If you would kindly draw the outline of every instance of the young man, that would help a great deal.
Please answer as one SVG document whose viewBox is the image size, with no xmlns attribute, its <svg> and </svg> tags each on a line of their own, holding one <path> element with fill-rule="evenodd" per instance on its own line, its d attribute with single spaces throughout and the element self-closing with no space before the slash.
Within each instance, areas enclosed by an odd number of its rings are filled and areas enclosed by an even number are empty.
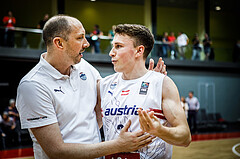
<svg viewBox="0 0 240 159">
<path fill-rule="evenodd" d="M 103 125 L 106 142 L 107 141 L 115 139 L 121 134 L 121 130 L 130 119 L 132 124 L 129 128 L 130 132 L 140 131 L 139 116 L 142 129 L 157 137 L 150 145 L 137 150 L 141 158 L 171 158 L 172 154 L 172 145 L 178 145 L 185 146 L 189 145 L 191 138 L 190 132 L 188 126 L 184 112 L 180 103 L 179 94 L 177 88 L 172 80 L 168 77 L 159 73 L 147 70 L 145 66 L 145 61 L 148 55 L 153 48 L 154 40 L 153 36 L 147 28 L 141 25 L 122 24 L 124 25 L 118 25 L 115 30 L 115 35 L 112 43 L 113 47 L 109 54 L 112 58 L 114 69 L 117 73 L 114 74 L 102 79 L 98 85 L 98 91 L 100 91 L 99 104 L 101 101 L 101 105 L 103 117 Z M 146 118 L 143 115 L 150 118 L 150 116 L 157 120 L 154 123 L 153 129 L 145 129 Z M 155 116 L 150 114 L 145 113 L 148 109 L 155 112 Z M 136 111 L 141 107 L 143 110 Z"/>
<path fill-rule="evenodd" d="M 144 134 L 144 131 L 130 132 L 127 131 L 130 123 L 123 128 L 118 138 L 111 141 L 104 142 L 100 142 L 99 131 L 95 109 L 97 98 L 97 81 L 101 78 L 98 71 L 94 68 L 82 58 L 84 50 L 90 45 L 85 37 L 85 30 L 80 21 L 72 17 L 62 15 L 58 15 L 51 18 L 47 21 L 43 29 L 43 38 L 47 47 L 47 52 L 42 54 L 39 63 L 21 80 L 18 88 L 16 105 L 20 115 L 21 123 L 22 128 L 28 128 L 33 141 L 34 155 L 36 159 L 58 158 L 94 158 L 114 153 L 134 151 L 150 143 L 152 139 L 149 134 Z"/>
</svg>

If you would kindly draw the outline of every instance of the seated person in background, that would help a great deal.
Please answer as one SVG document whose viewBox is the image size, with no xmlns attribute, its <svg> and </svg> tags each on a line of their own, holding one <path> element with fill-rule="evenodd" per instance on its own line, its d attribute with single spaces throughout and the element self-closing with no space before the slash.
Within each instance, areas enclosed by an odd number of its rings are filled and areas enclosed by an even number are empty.
<svg viewBox="0 0 240 159">
<path fill-rule="evenodd" d="M 3 119 L 2 118 L 1 114 L 0 113 L 0 150 L 3 150 L 5 147 L 5 139 L 4 139 L 6 135 L 5 134 L 2 130 L 2 124 L 1 124 Z"/>
<path fill-rule="evenodd" d="M 4 112 L 3 115 L 2 127 L 2 131 L 3 131 L 5 135 L 6 133 L 6 140 L 5 142 L 7 147 L 16 146 L 18 143 L 18 135 L 15 128 L 16 128 L 16 124 L 13 118 L 8 116 L 10 115 L 6 112 Z"/>
<path fill-rule="evenodd" d="M 7 112 L 10 118 L 11 116 L 15 121 L 19 120 L 19 114 L 15 106 L 15 99 L 10 99 L 9 101 L 9 105 L 5 110 L 5 112 Z"/>
<path fill-rule="evenodd" d="M 172 80 L 163 74 L 147 70 L 145 66 L 145 62 L 154 45 L 154 39 L 152 34 L 145 26 L 132 24 L 121 24 L 116 26 L 114 39 L 112 43 L 113 47 L 109 54 L 112 58 L 114 69 L 117 73 L 106 77 L 98 83 L 99 98 L 98 99 L 102 109 L 104 134 L 106 141 L 116 139 L 121 134 L 121 130 L 125 125 L 130 132 L 140 131 L 140 123 L 144 125 L 143 130 L 157 137 L 152 143 L 147 146 L 137 150 L 141 158 L 171 158 L 172 154 L 172 145 L 188 146 L 191 140 L 191 137 L 186 118 L 181 105 L 177 88 Z M 145 111 L 149 109 L 154 112 L 156 116 L 152 115 L 150 118 L 154 119 L 155 124 L 149 125 L 151 129 L 146 129 L 144 119 L 143 121 L 142 117 L 139 124 L 139 116 L 148 116 Z M 129 126 L 129 120 L 132 122 L 131 126 Z M 136 111 L 141 107 L 143 110 Z"/>
</svg>

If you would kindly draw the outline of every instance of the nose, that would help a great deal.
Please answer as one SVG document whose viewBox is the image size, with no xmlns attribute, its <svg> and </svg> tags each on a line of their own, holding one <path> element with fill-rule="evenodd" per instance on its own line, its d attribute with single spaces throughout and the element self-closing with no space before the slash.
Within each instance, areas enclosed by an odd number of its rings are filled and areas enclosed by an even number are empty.
<svg viewBox="0 0 240 159">
<path fill-rule="evenodd" d="M 90 45 L 90 44 L 85 37 L 85 41 L 83 45 L 84 48 L 88 48 Z"/>
<path fill-rule="evenodd" d="M 114 48 L 114 46 L 109 53 L 110 58 L 111 57 L 114 57 L 116 54 Z"/>
</svg>

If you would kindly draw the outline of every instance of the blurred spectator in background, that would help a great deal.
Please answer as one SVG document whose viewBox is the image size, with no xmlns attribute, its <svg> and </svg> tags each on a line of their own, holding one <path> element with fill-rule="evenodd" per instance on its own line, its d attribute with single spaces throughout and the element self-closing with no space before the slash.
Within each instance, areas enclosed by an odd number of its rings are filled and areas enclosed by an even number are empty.
<svg viewBox="0 0 240 159">
<path fill-rule="evenodd" d="M 4 41 L 4 46 L 10 47 L 14 47 L 14 27 L 16 23 L 16 20 L 11 11 L 8 11 L 8 15 L 6 16 L 4 16 L 3 20 L 4 28 L 5 26 Z"/>
<path fill-rule="evenodd" d="M 112 29 L 108 31 L 108 36 L 110 40 L 109 39 L 110 45 L 109 44 L 104 52 L 110 52 L 112 48 L 112 41 L 114 37 L 114 32 L 116 25 L 112 25 Z"/>
<path fill-rule="evenodd" d="M 100 53 L 100 36 L 104 35 L 102 34 L 104 33 L 100 30 L 99 25 L 96 24 L 94 27 L 94 29 L 90 35 L 91 39 L 92 53 Z M 94 51 L 93 49 L 94 47 Z"/>
<path fill-rule="evenodd" d="M 111 43 L 114 37 L 114 32 L 116 25 L 112 25 L 112 29 L 110 31 L 109 29 L 108 36 L 111 40 L 110 41 Z"/>
<path fill-rule="evenodd" d="M 16 108 L 15 103 L 15 99 L 10 99 L 9 101 L 9 105 L 5 110 L 5 112 L 7 112 L 10 118 L 11 116 L 15 121 L 18 120 L 19 122 L 19 114 Z"/>
<path fill-rule="evenodd" d="M 6 112 L 4 112 L 3 115 L 2 130 L 6 135 L 5 139 L 5 143 L 7 147 L 10 147 L 18 145 L 18 134 L 15 128 L 16 128 L 16 124 L 13 118 L 8 116 L 10 115 Z"/>
<path fill-rule="evenodd" d="M 188 112 L 189 108 L 188 104 L 185 99 L 185 97 L 181 97 L 181 104 L 185 112 L 186 118 L 188 118 Z"/>
<path fill-rule="evenodd" d="M 204 37 L 203 44 L 205 56 L 205 60 L 209 60 L 210 59 L 211 49 L 212 42 L 210 38 L 206 32 L 204 35 Z"/>
<path fill-rule="evenodd" d="M 168 37 L 169 47 L 171 56 L 171 60 L 172 59 L 178 58 L 177 57 L 175 49 L 175 44 L 176 38 L 174 34 L 174 32 L 171 32 L 169 36 Z"/>
<path fill-rule="evenodd" d="M 189 107 L 188 114 L 188 122 L 190 129 L 192 133 L 196 133 L 197 129 L 197 113 L 200 107 L 200 104 L 197 97 L 194 96 L 194 92 L 193 91 L 189 91 L 189 94 L 187 98 L 186 97 L 186 102 L 187 102 Z"/>
<path fill-rule="evenodd" d="M 45 14 L 42 20 L 40 20 L 37 26 L 38 29 L 43 29 L 43 28 L 45 24 L 48 20 L 49 18 L 49 14 Z"/>
<path fill-rule="evenodd" d="M 233 62 L 239 62 L 240 60 L 240 40 L 237 40 L 237 41 L 234 46 L 233 55 Z"/>
<path fill-rule="evenodd" d="M 162 49 L 163 53 L 162 57 L 168 57 L 168 43 L 169 45 L 168 40 L 168 32 L 164 32 L 163 34 L 162 41 L 163 45 L 162 43 Z"/>
<path fill-rule="evenodd" d="M 212 46 L 211 49 L 209 59 L 211 61 L 213 61 L 215 57 L 214 48 Z"/>
<path fill-rule="evenodd" d="M 2 129 L 2 124 L 3 120 L 1 114 L 0 115 L 0 150 L 6 149 L 5 148 L 5 136 L 6 136 Z"/>
<path fill-rule="evenodd" d="M 45 14 L 42 20 L 40 20 L 37 26 L 38 29 L 43 29 L 43 28 L 45 24 L 48 20 L 49 18 L 49 14 Z M 43 37 L 41 33 L 41 37 L 39 45 L 39 49 L 42 50 L 46 50 L 46 46 L 43 40 Z"/>
<path fill-rule="evenodd" d="M 186 59 L 185 58 L 186 46 L 188 45 L 189 41 L 189 40 L 186 34 L 182 32 L 179 32 L 178 35 L 177 39 L 178 51 L 180 56 L 180 60 Z"/>
<path fill-rule="evenodd" d="M 19 114 L 15 105 L 16 103 L 15 104 L 15 99 L 10 99 L 9 102 L 9 106 L 7 106 L 5 110 L 3 111 L 7 113 L 9 117 L 13 119 L 15 123 L 15 130 L 14 128 L 15 133 L 19 134 L 17 135 L 20 136 L 21 127 L 20 126 L 20 121 Z M 16 140 L 16 143 L 21 143 L 20 142 L 20 138 L 18 138 L 18 142 Z"/>
<path fill-rule="evenodd" d="M 198 34 L 195 34 L 194 38 L 192 40 L 193 47 L 192 52 L 192 58 L 190 59 L 195 60 L 200 60 L 200 54 L 201 50 L 200 43 L 199 39 Z"/>
</svg>

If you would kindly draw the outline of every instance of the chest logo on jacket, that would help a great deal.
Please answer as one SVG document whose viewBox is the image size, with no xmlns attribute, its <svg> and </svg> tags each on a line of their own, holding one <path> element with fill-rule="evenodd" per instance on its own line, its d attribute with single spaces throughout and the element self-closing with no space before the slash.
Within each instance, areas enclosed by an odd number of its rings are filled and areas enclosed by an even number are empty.
<svg viewBox="0 0 240 159">
<path fill-rule="evenodd" d="M 62 91 L 61 86 L 59 86 L 59 89 L 54 89 L 55 92 L 60 92 L 64 94 L 66 94 Z"/>
<path fill-rule="evenodd" d="M 110 86 L 111 89 L 115 89 L 117 85 L 117 82 L 113 82 Z"/>
<path fill-rule="evenodd" d="M 86 74 L 85 74 L 82 72 L 80 72 L 80 77 L 82 80 L 86 80 L 87 78 Z"/>
</svg>

